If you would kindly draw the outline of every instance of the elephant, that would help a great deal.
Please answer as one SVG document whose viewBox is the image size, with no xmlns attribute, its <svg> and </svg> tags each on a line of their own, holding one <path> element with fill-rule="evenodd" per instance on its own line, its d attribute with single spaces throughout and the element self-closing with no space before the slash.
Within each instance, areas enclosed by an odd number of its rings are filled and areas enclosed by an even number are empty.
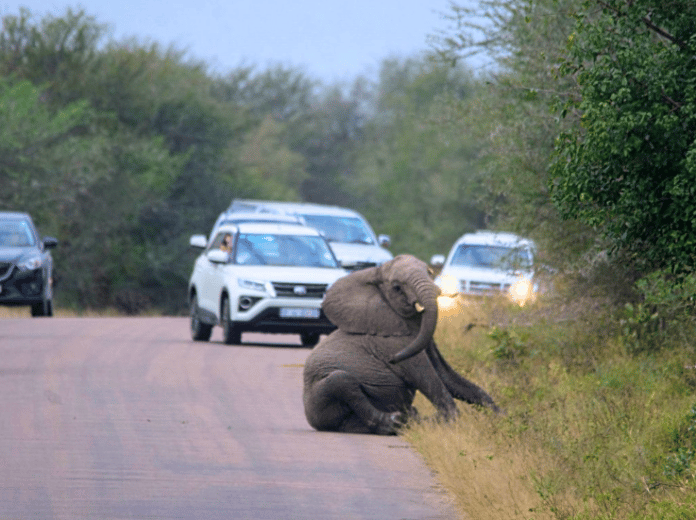
<svg viewBox="0 0 696 520">
<path fill-rule="evenodd" d="M 440 292 L 426 263 L 411 255 L 399 255 L 382 265 L 355 271 L 336 281 L 326 293 L 322 306 L 324 312 L 337 328 L 322 340 L 308 355 L 303 371 L 303 404 L 308 423 L 316 430 L 387 435 L 397 434 L 411 415 L 418 415 L 412 404 L 417 390 L 436 406 L 438 419 L 454 419 L 459 413 L 454 399 L 489 408 L 499 414 L 500 410 L 488 393 L 456 372 L 444 359 L 433 340 L 438 318 L 437 298 Z"/>
</svg>

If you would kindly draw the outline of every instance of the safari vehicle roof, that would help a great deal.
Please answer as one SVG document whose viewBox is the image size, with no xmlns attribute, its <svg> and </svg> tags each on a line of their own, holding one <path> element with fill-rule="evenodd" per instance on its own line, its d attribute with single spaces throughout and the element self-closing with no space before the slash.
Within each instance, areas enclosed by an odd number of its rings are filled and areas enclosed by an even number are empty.
<svg viewBox="0 0 696 520">
<path fill-rule="evenodd" d="M 221 218 L 221 222 L 230 221 L 235 223 L 248 222 L 272 222 L 295 223 L 301 223 L 301 217 L 278 213 L 270 213 L 246 211 L 237 211 L 231 212 L 227 211 Z"/>
<path fill-rule="evenodd" d="M 276 212 L 290 214 L 302 214 L 344 216 L 363 218 L 360 214 L 352 209 L 336 206 L 312 203 L 306 203 L 284 202 L 246 199 L 234 199 L 231 204 L 229 210 L 235 212 L 239 212 L 243 211 L 247 212 L 270 213 Z"/>
<path fill-rule="evenodd" d="M 521 237 L 515 234 L 506 232 L 478 231 L 477 232 L 464 234 L 455 242 L 455 248 L 461 244 L 478 245 L 505 246 L 506 247 L 528 247 L 535 250 L 535 245 L 533 241 L 529 239 Z"/>
</svg>

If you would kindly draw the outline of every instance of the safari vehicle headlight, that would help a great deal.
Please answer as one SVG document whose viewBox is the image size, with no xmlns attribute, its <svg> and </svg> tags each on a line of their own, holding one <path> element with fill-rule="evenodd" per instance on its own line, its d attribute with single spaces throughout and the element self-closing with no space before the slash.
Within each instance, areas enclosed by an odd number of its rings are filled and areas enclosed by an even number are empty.
<svg viewBox="0 0 696 520">
<path fill-rule="evenodd" d="M 441 288 L 441 295 L 446 296 L 452 296 L 457 295 L 460 291 L 460 284 L 459 280 L 455 277 L 451 275 L 443 275 L 436 278 L 435 283 Z"/>
<path fill-rule="evenodd" d="M 248 289 L 255 291 L 268 293 L 275 298 L 275 292 L 271 283 L 269 282 L 260 281 L 248 279 L 243 279 L 239 278 L 238 281 L 238 285 L 243 288 Z"/>
<path fill-rule="evenodd" d="M 32 256 L 25 259 L 17 264 L 18 269 L 21 271 L 26 271 L 35 270 L 40 268 L 42 264 L 42 258 L 39 256 Z"/>
<path fill-rule="evenodd" d="M 517 303 L 521 306 L 534 299 L 534 288 L 531 280 L 524 278 L 520 278 L 510 287 L 509 296 L 513 302 Z"/>
</svg>

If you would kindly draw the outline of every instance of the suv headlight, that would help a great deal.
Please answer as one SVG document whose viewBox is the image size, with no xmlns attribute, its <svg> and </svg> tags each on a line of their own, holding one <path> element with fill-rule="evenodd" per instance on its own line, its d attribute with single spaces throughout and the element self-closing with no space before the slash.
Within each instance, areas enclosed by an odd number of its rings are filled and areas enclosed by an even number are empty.
<svg viewBox="0 0 696 520">
<path fill-rule="evenodd" d="M 534 298 L 534 288 L 531 280 L 524 278 L 519 278 L 510 288 L 509 295 L 512 300 L 520 305 L 523 305 Z"/>
<path fill-rule="evenodd" d="M 20 271 L 29 271 L 39 269 L 42 265 L 42 258 L 39 256 L 32 256 L 18 263 L 17 266 Z"/>
<path fill-rule="evenodd" d="M 446 296 L 454 296 L 460 292 L 460 284 L 459 280 L 455 277 L 450 275 L 442 275 L 435 278 L 435 283 L 440 287 L 441 291 L 441 295 Z"/>
<path fill-rule="evenodd" d="M 238 279 L 238 285 L 243 288 L 248 289 L 255 291 L 268 293 L 273 297 L 275 297 L 275 292 L 271 283 L 269 282 L 260 281 L 248 279 Z"/>
</svg>

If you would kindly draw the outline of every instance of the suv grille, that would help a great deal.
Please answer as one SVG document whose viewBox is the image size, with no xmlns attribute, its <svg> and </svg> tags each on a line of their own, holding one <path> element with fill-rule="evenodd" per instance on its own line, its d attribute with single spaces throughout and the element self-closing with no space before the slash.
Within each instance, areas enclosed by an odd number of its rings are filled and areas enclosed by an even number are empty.
<svg viewBox="0 0 696 520">
<path fill-rule="evenodd" d="M 8 262 L 0 262 L 0 280 L 3 280 L 9 277 L 12 271 L 13 265 L 12 263 Z"/>
<path fill-rule="evenodd" d="M 510 284 L 505 284 L 484 282 L 470 281 L 469 284 L 469 292 L 477 294 L 494 294 L 500 292 L 507 292 L 510 288 Z M 465 286 L 464 282 L 462 285 Z"/>
<path fill-rule="evenodd" d="M 301 284 L 277 282 L 273 282 L 273 286 L 277 296 L 284 297 L 316 298 L 323 298 L 327 288 L 327 284 Z"/>
</svg>

